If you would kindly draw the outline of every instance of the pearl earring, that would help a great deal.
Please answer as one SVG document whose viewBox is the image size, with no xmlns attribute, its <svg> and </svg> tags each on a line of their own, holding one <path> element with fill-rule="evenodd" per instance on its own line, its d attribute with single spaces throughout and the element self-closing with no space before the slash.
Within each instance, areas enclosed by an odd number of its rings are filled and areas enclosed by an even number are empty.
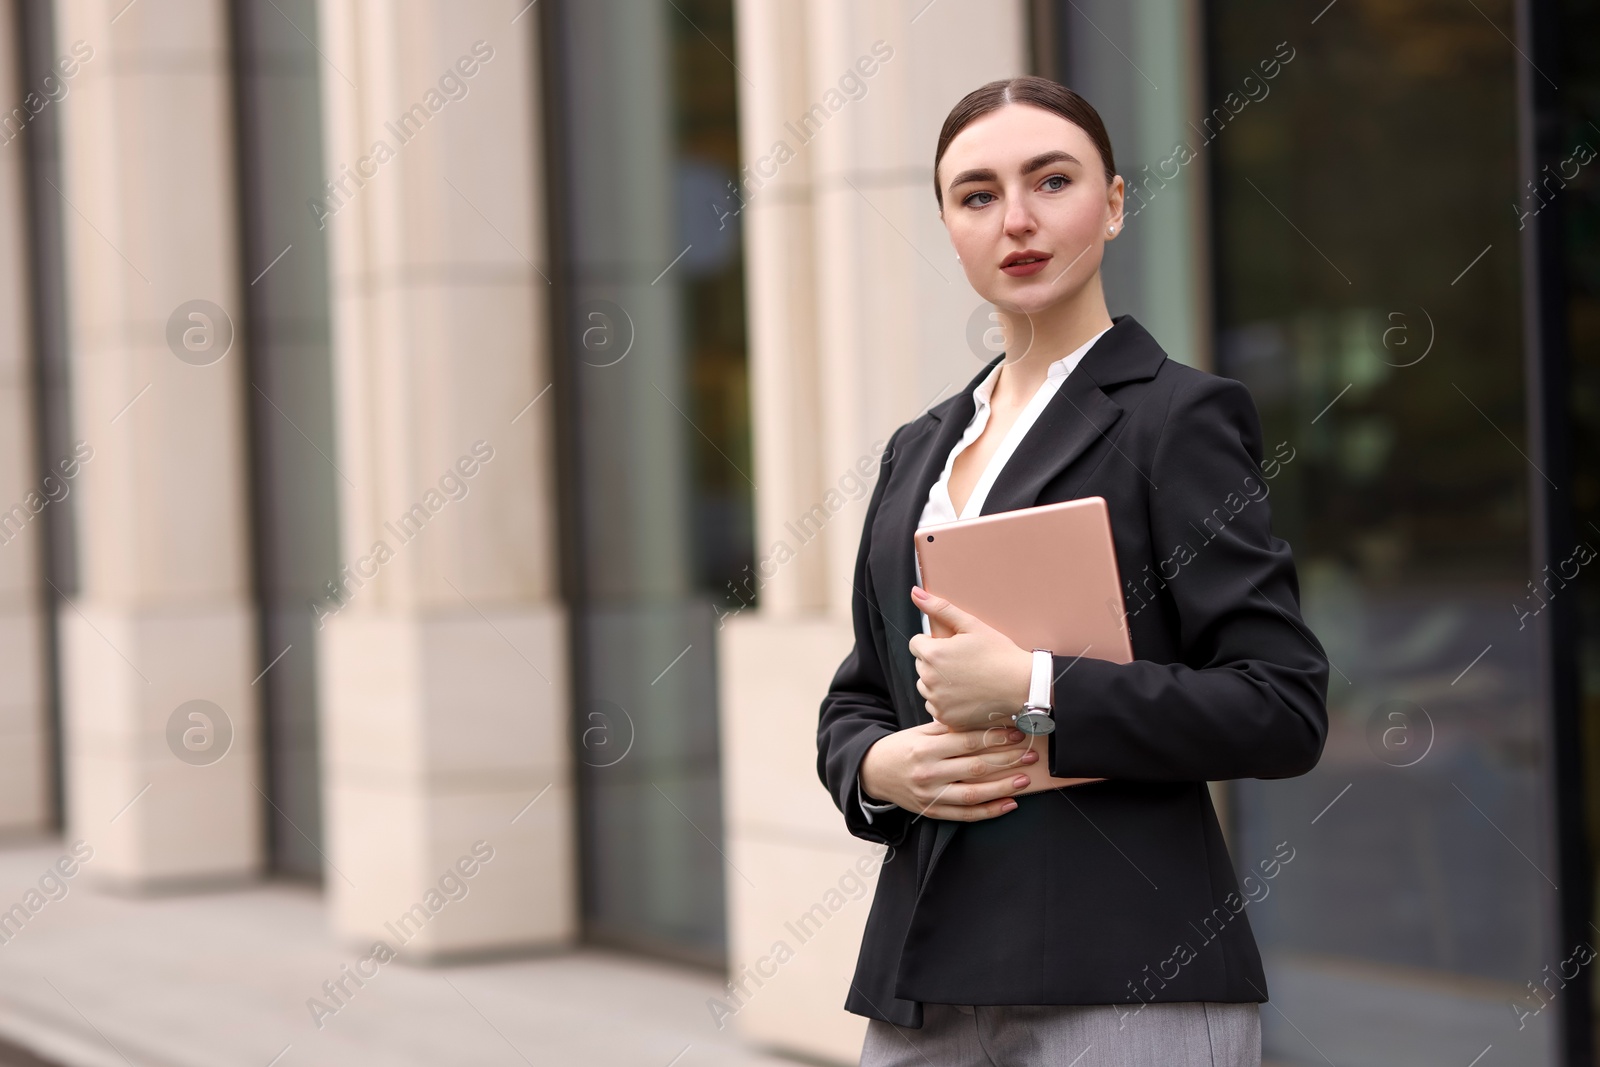
<svg viewBox="0 0 1600 1067">
<path fill-rule="evenodd" d="M 961 258 L 958 252 L 955 256 L 955 257 L 958 263 L 961 262 Z"/>
<path fill-rule="evenodd" d="M 1109 226 L 1107 231 L 1108 235 L 1115 235 L 1115 226 Z"/>
</svg>

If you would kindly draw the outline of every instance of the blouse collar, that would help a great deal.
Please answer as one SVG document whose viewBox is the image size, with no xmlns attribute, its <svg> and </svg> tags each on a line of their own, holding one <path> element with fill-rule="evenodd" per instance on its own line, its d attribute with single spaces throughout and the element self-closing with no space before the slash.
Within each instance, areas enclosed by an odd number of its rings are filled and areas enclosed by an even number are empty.
<svg viewBox="0 0 1600 1067">
<path fill-rule="evenodd" d="M 1050 364 L 1047 369 L 1046 380 L 1066 377 L 1081 358 L 1107 330 L 1102 330 L 1072 352 Z M 978 411 L 989 408 L 991 394 L 1002 368 L 1007 363 L 1003 357 L 996 364 L 974 390 L 973 394 Z"/>
</svg>

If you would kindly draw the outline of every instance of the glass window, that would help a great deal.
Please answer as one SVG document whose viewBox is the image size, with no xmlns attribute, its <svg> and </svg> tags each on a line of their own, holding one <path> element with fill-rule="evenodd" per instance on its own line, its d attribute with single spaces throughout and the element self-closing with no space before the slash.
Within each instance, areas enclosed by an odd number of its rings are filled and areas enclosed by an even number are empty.
<svg viewBox="0 0 1600 1067">
<path fill-rule="evenodd" d="M 1242 872 L 1286 842 L 1295 855 L 1247 912 L 1266 957 L 1272 1002 L 1262 1013 L 1266 1056 L 1282 1063 L 1466 1065 L 1493 1045 L 1496 1062 L 1551 1063 L 1559 1013 L 1531 991 L 1568 955 L 1552 938 L 1556 882 L 1546 710 L 1540 698 L 1538 636 L 1526 619 L 1543 604 L 1530 572 L 1530 481 L 1545 477 L 1526 456 L 1523 318 L 1518 230 L 1516 36 L 1510 3 L 1332 5 L 1313 21 L 1268 0 L 1224 0 L 1208 6 L 1209 79 L 1191 144 L 1212 173 L 1218 372 L 1248 383 L 1262 414 L 1267 454 L 1281 459 L 1270 485 L 1275 531 L 1294 545 L 1306 618 L 1330 654 L 1330 735 L 1320 767 L 1302 779 L 1237 784 L 1234 853 Z"/>
<path fill-rule="evenodd" d="M 235 0 L 234 11 L 237 62 L 245 349 L 247 354 L 258 599 L 261 613 L 261 698 L 265 725 L 270 865 L 280 872 L 319 879 L 323 865 L 317 723 L 317 611 L 338 571 L 337 500 L 325 235 L 307 204 L 322 193 L 321 117 L 315 0 Z"/>
<path fill-rule="evenodd" d="M 718 763 L 714 608 L 735 603 L 730 583 L 754 560 L 740 235 L 727 193 L 739 169 L 731 0 L 583 0 L 549 7 L 551 152 L 558 295 L 558 394 L 562 398 L 569 596 L 575 615 L 576 693 L 585 925 L 589 938 L 722 966 L 725 960 L 723 851 Z"/>
<path fill-rule="evenodd" d="M 3 148 L 25 153 L 28 236 L 30 320 L 35 398 L 32 448 L 41 474 L 73 454 L 76 441 L 71 416 L 71 361 L 68 350 L 62 213 L 68 210 L 61 197 L 60 108 L 45 107 L 26 124 Z M 39 515 L 44 529 L 41 558 L 46 626 L 42 634 L 47 688 L 52 820 L 58 827 L 66 824 L 61 708 L 59 628 L 56 621 L 80 590 L 76 547 L 77 493 L 68 491 Z M 15 20 L 22 84 L 41 85 L 45 77 L 58 75 L 52 66 L 60 55 L 56 43 L 54 12 L 49 4 L 15 4 L 5 13 Z"/>
</svg>

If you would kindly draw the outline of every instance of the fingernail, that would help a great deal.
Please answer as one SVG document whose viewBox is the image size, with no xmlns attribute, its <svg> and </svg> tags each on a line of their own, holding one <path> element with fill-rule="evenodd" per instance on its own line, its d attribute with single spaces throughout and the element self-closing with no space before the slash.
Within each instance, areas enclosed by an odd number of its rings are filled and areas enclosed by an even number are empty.
<svg viewBox="0 0 1600 1067">
<path fill-rule="evenodd" d="M 1021 756 L 1020 762 L 1027 763 L 1036 762 L 1039 758 L 1039 753 L 1035 750 L 1030 749 Z"/>
<path fill-rule="evenodd" d="M 1030 780 L 1026 775 L 1019 775 L 1013 779 L 1013 786 L 1020 788 L 1026 786 Z"/>
<path fill-rule="evenodd" d="M 919 600 L 926 599 L 928 595 L 921 587 L 914 585 L 911 590 L 913 597 Z"/>
<path fill-rule="evenodd" d="M 1007 800 L 1001 807 L 1001 812 L 1004 813 L 1012 811 L 1017 807 L 1017 803 L 1013 800 Z"/>
<path fill-rule="evenodd" d="M 1025 735 L 1019 730 L 1015 729 L 1010 729 L 1007 734 L 1007 740 L 1011 742 L 1017 742 L 1023 740 Z"/>
</svg>

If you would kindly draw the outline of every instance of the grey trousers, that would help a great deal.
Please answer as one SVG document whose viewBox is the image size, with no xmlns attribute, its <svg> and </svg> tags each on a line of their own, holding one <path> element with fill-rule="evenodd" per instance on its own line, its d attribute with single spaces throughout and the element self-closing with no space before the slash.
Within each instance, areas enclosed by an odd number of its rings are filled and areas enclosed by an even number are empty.
<svg viewBox="0 0 1600 1067">
<path fill-rule="evenodd" d="M 924 1026 L 917 1030 L 870 1019 L 860 1060 L 863 1067 L 1260 1067 L 1262 1046 L 1258 1003 L 1179 1002 L 1146 1004 L 1132 1009 L 1114 1005 L 962 1006 L 924 1003 Z"/>
</svg>

